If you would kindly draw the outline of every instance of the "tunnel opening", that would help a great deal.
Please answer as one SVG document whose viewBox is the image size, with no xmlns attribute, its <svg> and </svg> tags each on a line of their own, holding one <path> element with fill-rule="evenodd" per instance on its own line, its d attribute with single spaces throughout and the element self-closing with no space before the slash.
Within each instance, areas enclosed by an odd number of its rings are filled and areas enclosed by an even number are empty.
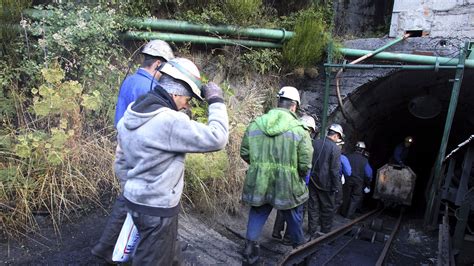
<svg viewBox="0 0 474 266">
<path fill-rule="evenodd" d="M 351 153 L 356 142 L 360 140 L 365 142 L 370 153 L 369 161 L 374 170 L 374 181 L 377 170 L 389 161 L 397 144 L 401 143 L 406 136 L 413 136 L 414 142 L 408 156 L 407 163 L 417 175 L 411 207 L 407 210 L 417 215 L 423 215 L 427 199 L 427 190 L 430 175 L 440 148 L 453 85 L 454 71 L 446 71 L 438 72 L 417 70 L 419 71 L 397 71 L 388 76 L 366 84 L 360 87 L 345 99 L 344 108 L 349 116 L 346 120 L 338 108 L 331 116 L 330 121 L 342 123 L 346 134 L 346 144 L 344 148 L 344 153 Z M 466 68 L 463 79 L 457 106 L 447 146 L 447 153 L 474 132 L 474 93 L 472 89 L 474 78 L 474 70 Z M 427 106 L 420 106 L 423 111 L 432 111 L 433 115 L 422 116 L 413 111 L 413 99 L 420 98 L 436 99 L 421 103 Z M 372 200 L 364 204 L 375 205 Z"/>
</svg>

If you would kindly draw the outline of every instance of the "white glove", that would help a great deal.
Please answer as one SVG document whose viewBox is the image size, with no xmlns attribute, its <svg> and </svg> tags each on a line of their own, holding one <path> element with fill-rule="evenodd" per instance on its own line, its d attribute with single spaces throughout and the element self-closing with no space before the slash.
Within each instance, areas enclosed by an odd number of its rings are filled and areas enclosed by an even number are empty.
<svg viewBox="0 0 474 266">
<path fill-rule="evenodd" d="M 371 191 L 369 187 L 365 187 L 364 190 L 363 190 L 365 194 L 369 193 Z"/>
<path fill-rule="evenodd" d="M 343 174 L 341 177 L 341 182 L 343 186 L 345 183 L 345 178 Z"/>
</svg>

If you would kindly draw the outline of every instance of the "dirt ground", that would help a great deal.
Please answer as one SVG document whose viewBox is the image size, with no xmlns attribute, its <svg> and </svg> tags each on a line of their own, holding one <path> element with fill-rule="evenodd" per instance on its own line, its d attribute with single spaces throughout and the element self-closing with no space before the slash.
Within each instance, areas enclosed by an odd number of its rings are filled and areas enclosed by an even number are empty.
<svg viewBox="0 0 474 266">
<path fill-rule="evenodd" d="M 43 217 L 39 217 L 42 227 L 41 234 L 30 234 L 22 238 L 21 242 L 10 239 L 2 239 L 0 245 L 0 264 L 15 265 L 106 265 L 100 260 L 90 254 L 90 250 L 99 238 L 107 220 L 107 212 L 98 210 L 94 212 L 61 225 L 61 236 L 54 235 L 51 224 Z M 236 216 L 221 215 L 217 217 L 211 217 L 188 210 L 180 214 L 179 223 L 179 239 L 188 245 L 182 253 L 184 265 L 241 265 L 241 254 L 244 244 L 248 209 L 242 205 L 241 214 Z M 399 235 L 394 242 L 394 248 L 390 255 L 386 265 L 432 265 L 436 263 L 437 241 L 436 232 L 424 233 L 420 220 L 416 219 L 406 219 L 402 224 Z M 291 248 L 272 238 L 271 233 L 275 214 L 274 210 L 265 226 L 260 240 L 261 246 L 261 253 L 264 265 L 275 265 Z M 348 221 L 337 214 L 335 222 L 336 227 Z"/>
<path fill-rule="evenodd" d="M 37 234 L 27 234 L 20 241 L 11 239 L 2 239 L 0 245 L 0 265 L 106 265 L 103 261 L 90 254 L 90 250 L 99 238 L 106 223 L 108 215 L 106 211 L 97 211 L 77 218 L 73 221 L 67 222 L 61 225 L 61 236 L 55 235 L 50 222 L 44 217 L 37 217 L 42 230 Z M 187 245 L 182 254 L 185 265 L 213 265 L 220 264 L 241 265 L 241 253 L 244 243 L 243 237 L 246 229 L 247 211 L 246 207 L 242 207 L 242 215 L 234 216 L 221 216 L 217 219 L 189 211 L 180 213 L 179 224 L 179 239 Z M 274 263 L 291 248 L 280 244 L 270 237 L 275 213 L 272 213 L 262 235 L 262 256 L 270 258 L 266 261 Z"/>
</svg>

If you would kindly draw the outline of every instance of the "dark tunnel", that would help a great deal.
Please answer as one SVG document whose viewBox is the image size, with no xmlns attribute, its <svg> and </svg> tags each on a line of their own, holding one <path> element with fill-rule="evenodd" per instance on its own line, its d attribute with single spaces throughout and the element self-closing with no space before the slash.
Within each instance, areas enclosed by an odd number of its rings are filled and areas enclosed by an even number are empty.
<svg viewBox="0 0 474 266">
<path fill-rule="evenodd" d="M 374 178 L 376 174 L 376 170 L 388 162 L 396 145 L 409 135 L 414 137 L 414 143 L 410 150 L 407 163 L 417 175 L 415 190 L 412 201 L 412 210 L 424 209 L 426 202 L 425 195 L 428 181 L 439 150 L 446 120 L 455 74 L 454 70 L 440 70 L 439 72 L 431 71 L 398 71 L 386 77 L 364 85 L 345 99 L 344 107 L 350 119 L 344 119 L 339 109 L 332 115 L 330 120 L 335 122 L 339 121 L 343 126 L 347 136 L 344 152 L 351 152 L 356 141 L 360 140 L 365 141 L 370 153 L 369 161 L 374 169 Z M 446 155 L 474 132 L 474 70 L 468 68 L 464 74 L 455 114 L 447 146 Z"/>
</svg>

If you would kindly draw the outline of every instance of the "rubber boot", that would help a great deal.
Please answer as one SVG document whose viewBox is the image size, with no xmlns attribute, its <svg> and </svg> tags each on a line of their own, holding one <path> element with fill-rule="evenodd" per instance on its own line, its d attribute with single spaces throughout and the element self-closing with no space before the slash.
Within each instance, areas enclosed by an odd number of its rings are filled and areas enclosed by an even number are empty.
<svg viewBox="0 0 474 266">
<path fill-rule="evenodd" d="M 347 215 L 346 218 L 353 219 L 354 219 L 355 215 L 355 212 L 357 208 L 357 205 L 355 203 L 351 202 L 350 203 L 347 211 Z"/>
<path fill-rule="evenodd" d="M 243 254 L 244 259 L 243 260 L 243 265 L 256 265 L 259 259 L 259 253 L 260 247 L 257 241 L 253 241 L 247 240 L 245 246 L 245 248 Z"/>
</svg>

